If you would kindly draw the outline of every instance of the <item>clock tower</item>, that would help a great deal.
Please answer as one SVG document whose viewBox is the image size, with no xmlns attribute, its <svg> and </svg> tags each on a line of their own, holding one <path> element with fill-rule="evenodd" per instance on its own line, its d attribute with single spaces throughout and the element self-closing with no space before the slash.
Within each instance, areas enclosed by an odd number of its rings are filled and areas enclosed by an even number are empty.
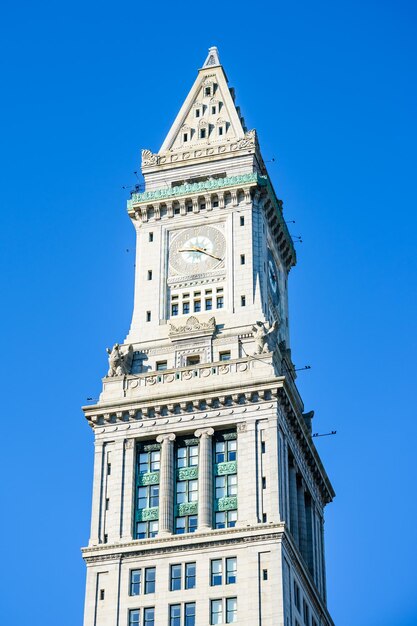
<svg viewBox="0 0 417 626">
<path fill-rule="evenodd" d="M 235 623 L 247 626 L 327 626 L 333 624 L 327 610 L 322 512 L 335 495 L 311 438 L 311 412 L 306 414 L 296 384 L 290 349 L 287 280 L 297 257 L 283 217 L 282 202 L 277 198 L 263 161 L 255 131 L 247 129 L 215 47 L 211 49 L 159 152 L 141 151 L 145 191 L 131 194 L 127 210 L 137 234 L 135 296 L 131 326 L 124 343 L 109 349 L 109 368 L 98 403 L 83 410 L 95 433 L 95 457 L 90 544 L 82 551 L 88 567 L 84 626 L 187 626 Z"/>
</svg>

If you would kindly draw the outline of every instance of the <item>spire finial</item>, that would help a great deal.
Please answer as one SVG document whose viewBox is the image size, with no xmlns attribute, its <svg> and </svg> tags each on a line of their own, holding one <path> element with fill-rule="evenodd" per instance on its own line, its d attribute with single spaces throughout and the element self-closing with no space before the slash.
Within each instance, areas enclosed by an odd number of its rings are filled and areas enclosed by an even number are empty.
<svg viewBox="0 0 417 626">
<path fill-rule="evenodd" d="M 218 50 L 216 46 L 214 46 L 209 48 L 208 56 L 207 57 L 204 63 L 203 68 L 203 69 L 208 67 L 215 66 L 221 66 L 218 53 Z"/>
</svg>

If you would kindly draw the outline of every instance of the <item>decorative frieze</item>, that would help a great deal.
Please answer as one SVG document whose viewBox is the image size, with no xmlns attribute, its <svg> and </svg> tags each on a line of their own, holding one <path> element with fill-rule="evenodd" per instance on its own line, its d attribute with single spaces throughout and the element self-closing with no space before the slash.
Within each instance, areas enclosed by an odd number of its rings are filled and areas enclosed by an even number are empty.
<svg viewBox="0 0 417 626">
<path fill-rule="evenodd" d="M 159 472 L 151 472 L 147 473 L 142 473 L 138 475 L 138 482 L 139 486 L 155 485 L 159 483 Z"/>
<path fill-rule="evenodd" d="M 234 510 L 238 508 L 238 503 L 237 496 L 226 496 L 216 501 L 216 511 L 223 511 Z"/>
<path fill-rule="evenodd" d="M 198 513 L 198 502 L 186 502 L 188 503 L 183 503 L 178 505 L 176 511 L 176 516 L 194 515 Z"/>
<path fill-rule="evenodd" d="M 151 507 L 153 508 L 140 509 L 137 513 L 137 521 L 153 521 L 158 520 L 159 514 L 159 507 Z"/>
<path fill-rule="evenodd" d="M 177 480 L 183 481 L 184 480 L 190 480 L 197 479 L 198 477 L 198 467 L 188 467 L 184 468 L 181 468 L 177 470 Z"/>
<path fill-rule="evenodd" d="M 229 462 L 224 462 L 216 464 L 215 469 L 215 474 L 220 476 L 221 475 L 236 474 L 237 472 L 237 461 L 227 461 Z"/>
</svg>

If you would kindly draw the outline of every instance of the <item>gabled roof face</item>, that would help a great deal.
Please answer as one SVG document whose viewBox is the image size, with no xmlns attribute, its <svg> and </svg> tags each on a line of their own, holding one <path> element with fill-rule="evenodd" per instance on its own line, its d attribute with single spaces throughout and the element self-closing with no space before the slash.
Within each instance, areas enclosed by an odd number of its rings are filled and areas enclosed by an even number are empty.
<svg viewBox="0 0 417 626">
<path fill-rule="evenodd" d="M 159 152 L 183 150 L 188 148 L 205 147 L 244 138 L 245 132 L 231 93 L 224 70 L 220 64 L 217 48 L 210 48 L 208 56 L 202 69 L 200 69 L 197 78 L 177 116 Z"/>
</svg>

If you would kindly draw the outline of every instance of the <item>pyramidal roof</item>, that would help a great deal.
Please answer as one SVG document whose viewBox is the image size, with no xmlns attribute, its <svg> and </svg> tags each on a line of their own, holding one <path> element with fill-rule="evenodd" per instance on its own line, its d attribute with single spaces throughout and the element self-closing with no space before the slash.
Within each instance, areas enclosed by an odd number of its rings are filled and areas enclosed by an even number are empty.
<svg viewBox="0 0 417 626">
<path fill-rule="evenodd" d="M 189 148 L 205 147 L 238 140 L 245 137 L 245 131 L 244 122 L 240 115 L 239 108 L 235 106 L 233 90 L 229 88 L 227 78 L 219 59 L 217 47 L 211 47 L 203 66 L 199 71 L 196 79 L 160 149 L 159 153 L 182 150 Z"/>
</svg>

